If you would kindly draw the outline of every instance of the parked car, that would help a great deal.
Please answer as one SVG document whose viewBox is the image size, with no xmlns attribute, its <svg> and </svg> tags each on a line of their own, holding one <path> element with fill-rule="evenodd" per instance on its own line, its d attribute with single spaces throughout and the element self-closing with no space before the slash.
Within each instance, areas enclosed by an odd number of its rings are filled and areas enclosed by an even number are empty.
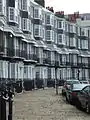
<svg viewBox="0 0 90 120">
<path fill-rule="evenodd" d="M 84 108 L 88 114 L 89 112 L 90 114 L 90 84 L 85 85 L 82 89 L 81 89 L 77 95 L 76 107 L 79 108 Z"/>
<path fill-rule="evenodd" d="M 89 81 L 87 80 L 83 81 L 83 80 L 79 82 L 82 84 L 89 84 Z"/>
<path fill-rule="evenodd" d="M 67 89 L 66 94 L 66 101 L 70 103 L 71 104 L 75 105 L 78 98 L 77 97 L 78 91 L 79 93 L 81 89 L 82 91 L 82 87 L 83 88 L 88 84 L 82 84 L 78 83 L 80 84 L 74 84 L 69 87 L 69 89 Z"/>
<path fill-rule="evenodd" d="M 80 81 L 75 79 L 69 79 L 65 81 L 63 86 L 62 89 L 62 95 L 66 96 L 64 95 L 66 95 L 66 90 L 71 86 L 69 85 L 76 84 L 80 84 Z"/>
</svg>

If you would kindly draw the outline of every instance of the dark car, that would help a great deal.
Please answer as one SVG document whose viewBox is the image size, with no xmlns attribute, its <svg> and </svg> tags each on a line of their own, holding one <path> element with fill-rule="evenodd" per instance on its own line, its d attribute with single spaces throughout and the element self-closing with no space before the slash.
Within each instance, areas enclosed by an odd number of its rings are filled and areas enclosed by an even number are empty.
<svg viewBox="0 0 90 120">
<path fill-rule="evenodd" d="M 79 108 L 84 108 L 88 114 L 89 112 L 90 114 L 90 84 L 88 84 L 81 89 L 83 90 L 79 90 L 81 91 L 77 94 L 77 98 L 78 98 L 76 103 L 76 107 Z"/>
<path fill-rule="evenodd" d="M 69 79 L 65 81 L 63 86 L 62 89 L 62 95 L 66 96 L 64 95 L 66 95 L 66 91 L 69 87 L 70 85 L 75 84 L 80 84 L 79 80 L 73 79 Z"/>
<path fill-rule="evenodd" d="M 79 93 L 81 89 L 82 91 L 82 87 L 83 88 L 88 84 L 74 84 L 72 85 L 67 89 L 66 94 L 66 101 L 67 101 L 71 104 L 76 104 L 77 98 L 78 91 Z"/>
</svg>

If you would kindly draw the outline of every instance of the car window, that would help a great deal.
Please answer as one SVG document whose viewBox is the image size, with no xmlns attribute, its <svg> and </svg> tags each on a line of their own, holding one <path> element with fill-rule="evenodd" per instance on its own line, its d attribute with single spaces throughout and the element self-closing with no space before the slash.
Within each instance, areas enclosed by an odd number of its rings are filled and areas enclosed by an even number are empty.
<svg viewBox="0 0 90 120">
<path fill-rule="evenodd" d="M 67 81 L 67 84 L 71 85 L 72 83 L 72 81 Z"/>
<path fill-rule="evenodd" d="M 72 84 L 79 84 L 81 82 L 77 81 L 72 81 Z"/>
<path fill-rule="evenodd" d="M 90 90 L 90 87 L 88 86 L 86 87 L 82 90 L 84 93 L 88 92 L 89 94 Z"/>
</svg>

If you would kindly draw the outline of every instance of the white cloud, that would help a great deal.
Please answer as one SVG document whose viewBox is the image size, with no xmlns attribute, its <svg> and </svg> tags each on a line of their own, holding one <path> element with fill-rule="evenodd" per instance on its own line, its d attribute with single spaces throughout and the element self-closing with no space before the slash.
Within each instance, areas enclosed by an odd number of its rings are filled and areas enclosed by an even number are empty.
<svg viewBox="0 0 90 120">
<path fill-rule="evenodd" d="M 46 7 L 47 6 L 53 6 L 54 10 L 57 11 L 65 11 L 65 13 L 71 13 L 79 11 L 81 13 L 90 13 L 90 9 L 89 0 L 74 0 L 76 1 L 72 0 L 45 0 Z"/>
</svg>

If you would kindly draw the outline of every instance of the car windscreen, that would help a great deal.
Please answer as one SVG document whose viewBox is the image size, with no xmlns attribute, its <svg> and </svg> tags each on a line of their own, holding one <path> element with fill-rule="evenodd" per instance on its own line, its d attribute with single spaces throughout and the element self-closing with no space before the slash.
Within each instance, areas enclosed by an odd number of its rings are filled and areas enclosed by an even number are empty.
<svg viewBox="0 0 90 120">
<path fill-rule="evenodd" d="M 73 84 L 72 83 L 72 81 L 67 81 L 66 83 L 69 85 Z"/>
<path fill-rule="evenodd" d="M 80 84 L 80 82 L 78 81 L 72 81 L 72 84 Z"/>
<path fill-rule="evenodd" d="M 73 80 L 71 81 L 67 81 L 68 86 L 69 85 L 74 84 L 79 84 L 81 83 L 77 80 L 78 81 Z"/>
</svg>

